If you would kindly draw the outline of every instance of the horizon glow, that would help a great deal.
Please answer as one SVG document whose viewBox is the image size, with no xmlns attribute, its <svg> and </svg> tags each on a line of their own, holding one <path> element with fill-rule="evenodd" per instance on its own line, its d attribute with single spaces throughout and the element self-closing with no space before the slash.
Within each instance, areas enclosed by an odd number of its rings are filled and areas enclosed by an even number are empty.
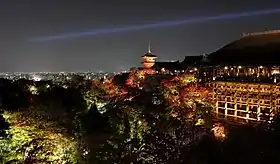
<svg viewBox="0 0 280 164">
<path fill-rule="evenodd" d="M 243 17 L 250 17 L 254 16 L 267 15 L 271 14 L 280 13 L 280 8 L 275 8 L 277 9 L 270 9 L 247 12 L 231 13 L 230 13 L 214 16 L 196 17 L 182 20 L 170 21 L 164 21 L 148 24 L 137 25 L 133 25 L 121 27 L 109 28 L 99 29 L 95 29 L 85 32 L 77 32 L 65 34 L 56 35 L 48 36 L 42 36 L 30 38 L 29 37 L 28 41 L 35 42 L 39 42 L 57 40 L 76 38 L 80 37 L 89 36 L 93 36 L 109 34 L 116 33 L 126 32 L 139 30 L 155 28 L 160 28 L 176 26 L 182 25 L 195 24 L 213 21 L 222 20 L 228 20 L 237 19 Z"/>
</svg>

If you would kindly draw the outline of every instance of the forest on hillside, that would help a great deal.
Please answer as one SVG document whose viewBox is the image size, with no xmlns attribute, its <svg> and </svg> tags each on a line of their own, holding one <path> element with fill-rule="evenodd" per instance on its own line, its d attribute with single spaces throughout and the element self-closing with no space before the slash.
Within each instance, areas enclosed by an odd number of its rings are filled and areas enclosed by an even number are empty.
<svg viewBox="0 0 280 164">
<path fill-rule="evenodd" d="M 163 163 L 170 164 L 183 163 L 194 164 L 217 163 L 275 163 L 280 162 L 279 151 L 280 126 L 277 115 L 271 124 L 264 124 L 232 126 L 218 122 L 213 121 L 211 114 L 214 103 L 212 90 L 203 84 L 199 83 L 194 77 L 187 74 L 154 76 L 150 76 L 140 71 L 133 71 L 129 73 L 119 74 L 111 78 L 99 80 L 86 80 L 78 76 L 73 76 L 70 80 L 59 84 L 52 81 L 32 81 L 23 79 L 14 81 L 0 78 L 0 106 L 1 110 L 0 123 L 0 163 L 10 163 L 35 164 L 39 163 L 78 164 L 114 164 L 128 164 L 132 163 L 147 164 Z"/>
</svg>

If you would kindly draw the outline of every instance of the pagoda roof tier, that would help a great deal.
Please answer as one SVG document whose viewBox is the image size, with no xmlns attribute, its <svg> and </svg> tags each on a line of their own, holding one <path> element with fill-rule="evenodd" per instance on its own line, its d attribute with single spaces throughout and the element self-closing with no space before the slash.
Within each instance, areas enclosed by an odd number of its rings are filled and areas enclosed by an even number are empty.
<svg viewBox="0 0 280 164">
<path fill-rule="evenodd" d="M 158 58 L 156 57 L 158 56 L 153 53 L 149 52 L 145 54 L 141 57 L 153 57 Z"/>
</svg>

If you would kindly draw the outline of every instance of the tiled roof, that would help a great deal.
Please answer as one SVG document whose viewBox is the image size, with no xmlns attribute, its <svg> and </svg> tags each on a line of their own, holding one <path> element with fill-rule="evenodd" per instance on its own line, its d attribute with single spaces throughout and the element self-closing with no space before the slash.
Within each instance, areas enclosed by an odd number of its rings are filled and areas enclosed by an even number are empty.
<svg viewBox="0 0 280 164">
<path fill-rule="evenodd" d="M 153 53 L 149 52 L 147 53 L 142 56 L 143 57 L 158 57 Z"/>
<path fill-rule="evenodd" d="M 177 62 L 156 62 L 154 66 L 153 67 L 153 68 L 158 69 L 164 68 L 168 70 L 174 70 L 179 69 L 181 65 L 179 61 L 175 61 Z"/>
<path fill-rule="evenodd" d="M 208 57 L 212 62 L 225 64 L 226 63 L 255 64 L 280 64 L 280 32 L 274 31 L 276 32 L 255 33 L 257 34 L 247 35 L 238 40 L 232 42 L 223 47 L 215 52 L 211 53 Z"/>
</svg>

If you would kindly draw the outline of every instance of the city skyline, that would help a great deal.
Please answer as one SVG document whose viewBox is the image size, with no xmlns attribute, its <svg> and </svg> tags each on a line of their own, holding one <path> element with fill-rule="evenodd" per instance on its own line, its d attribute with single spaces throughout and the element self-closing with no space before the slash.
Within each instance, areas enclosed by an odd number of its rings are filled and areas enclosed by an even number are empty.
<svg viewBox="0 0 280 164">
<path fill-rule="evenodd" d="M 28 42 L 27 39 L 38 36 L 48 36 L 76 31 L 86 31 L 93 29 L 117 27 L 127 25 L 147 24 L 155 22 L 170 20 L 181 20 L 187 17 L 213 16 L 228 13 L 235 13 L 247 11 L 254 11 L 271 9 L 280 6 L 280 2 L 271 0 L 264 3 L 252 1 L 243 2 L 239 1 L 235 1 L 221 2 L 217 0 L 212 2 L 211 7 L 203 1 L 189 2 L 178 1 L 175 3 L 160 3 L 152 2 L 140 4 L 122 1 L 117 4 L 105 2 L 85 3 L 72 3 L 64 1 L 57 2 L 51 1 L 40 3 L 34 1 L 30 1 L 25 3 L 1 2 L 1 14 L 0 18 L 6 23 L 0 27 L 2 33 L 0 50 L 1 58 L 0 68 L 1 72 L 9 72 L 18 71 L 22 72 L 77 71 L 88 71 L 86 70 L 98 71 L 102 70 L 111 72 L 125 70 L 140 65 L 141 56 L 147 52 L 148 40 L 151 40 L 152 47 L 152 51 L 158 55 L 160 61 L 173 60 L 183 60 L 185 56 L 194 55 L 200 55 L 210 53 L 222 47 L 223 45 L 239 38 L 243 32 L 257 32 L 259 31 L 279 29 L 278 17 L 278 13 L 267 15 L 251 17 L 243 17 L 239 19 L 222 21 L 205 22 L 200 24 L 183 25 L 174 27 L 155 29 L 147 29 L 123 33 L 98 36 L 88 36 L 64 40 L 57 40 L 49 42 Z"/>
</svg>

